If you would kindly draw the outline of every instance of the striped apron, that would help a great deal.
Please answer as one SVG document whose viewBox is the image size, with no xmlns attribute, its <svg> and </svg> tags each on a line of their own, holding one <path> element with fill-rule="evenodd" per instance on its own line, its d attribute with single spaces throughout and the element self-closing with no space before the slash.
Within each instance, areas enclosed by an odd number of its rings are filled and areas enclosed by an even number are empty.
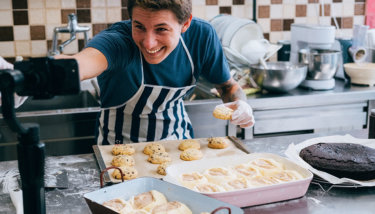
<svg viewBox="0 0 375 214">
<path fill-rule="evenodd" d="M 134 96 L 121 106 L 107 109 L 102 109 L 99 116 L 99 127 L 97 141 L 99 145 L 119 144 L 126 143 L 165 140 L 184 139 L 193 138 L 193 131 L 191 123 L 184 106 L 183 97 L 195 87 L 196 81 L 194 74 L 194 65 L 190 54 L 181 36 L 180 38 L 183 46 L 191 65 L 192 81 L 190 86 L 182 87 L 173 87 L 145 84 L 144 79 L 143 62 L 141 52 L 140 54 L 141 60 L 142 82 L 141 86 Z"/>
</svg>

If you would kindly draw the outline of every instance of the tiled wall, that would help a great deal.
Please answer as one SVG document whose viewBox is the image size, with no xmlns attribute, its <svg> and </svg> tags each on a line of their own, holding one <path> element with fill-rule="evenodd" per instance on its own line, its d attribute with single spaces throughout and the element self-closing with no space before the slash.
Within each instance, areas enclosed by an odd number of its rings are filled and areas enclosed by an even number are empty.
<svg viewBox="0 0 375 214">
<path fill-rule="evenodd" d="M 90 38 L 113 23 L 128 18 L 127 9 L 127 0 L 0 0 L 0 55 L 6 58 L 10 61 L 14 61 L 15 56 L 31 57 L 45 56 L 50 48 L 53 35 L 53 29 L 57 27 L 66 26 L 68 13 L 77 13 L 79 25 L 92 27 L 89 33 Z M 365 24 L 365 0 L 320 0 L 320 3 L 324 3 L 324 9 L 320 8 L 319 0 L 256 0 L 256 16 L 257 22 L 261 27 L 266 38 L 275 43 L 279 40 L 290 39 L 290 23 L 310 23 L 333 24 L 332 16 L 336 16 L 340 30 L 336 32 L 338 36 L 351 36 L 353 24 Z M 230 14 L 237 17 L 249 19 L 253 19 L 253 0 L 193 0 L 193 15 L 208 20 L 222 13 Z M 64 49 L 64 53 L 69 54 L 75 53 L 83 48 L 83 34 L 81 33 L 78 38 Z M 69 34 L 62 34 L 58 39 L 63 42 L 69 38 Z"/>
</svg>

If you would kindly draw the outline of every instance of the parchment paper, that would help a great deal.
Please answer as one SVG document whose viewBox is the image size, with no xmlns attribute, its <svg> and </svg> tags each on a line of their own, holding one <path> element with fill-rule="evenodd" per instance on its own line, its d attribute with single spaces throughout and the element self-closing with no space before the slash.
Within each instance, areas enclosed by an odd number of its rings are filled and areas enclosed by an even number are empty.
<svg viewBox="0 0 375 214">
<path fill-rule="evenodd" d="M 319 176 L 329 182 L 333 184 L 339 184 L 346 183 L 357 184 L 363 186 L 375 186 L 375 180 L 364 181 L 360 181 L 347 178 L 339 178 L 332 175 L 328 173 L 318 170 L 314 168 L 303 160 L 299 155 L 300 151 L 304 148 L 314 144 L 321 143 L 350 143 L 363 145 L 375 149 L 375 139 L 363 139 L 355 138 L 349 134 L 347 135 L 338 135 L 322 137 L 315 138 L 309 139 L 300 143 L 296 145 L 292 143 L 290 144 L 285 152 L 286 156 L 300 165 L 308 169 L 315 174 Z"/>
<path fill-rule="evenodd" d="M 133 156 L 135 160 L 135 167 L 138 172 L 138 177 L 148 176 L 151 177 L 160 178 L 165 177 L 157 173 L 156 171 L 159 164 L 153 164 L 147 161 L 148 155 L 144 154 L 143 151 L 144 148 L 149 142 L 145 143 L 136 143 L 132 144 L 136 151 Z M 229 144 L 228 148 L 222 149 L 212 149 L 207 147 L 208 143 L 207 138 L 196 138 L 200 143 L 203 156 L 201 160 L 215 157 L 229 156 L 241 154 L 246 154 L 246 153 L 237 148 L 234 144 L 230 139 L 226 138 L 225 139 Z M 183 152 L 179 150 L 178 147 L 181 141 L 179 140 L 172 140 L 168 141 L 159 141 L 156 143 L 161 143 L 169 154 L 172 160 L 171 164 L 186 162 L 194 162 L 192 161 L 184 161 L 180 159 L 180 153 Z M 111 153 L 113 145 L 107 145 L 103 146 L 98 146 L 101 155 L 106 166 L 107 167 L 111 166 L 111 162 L 114 156 Z M 114 170 L 109 170 L 111 182 L 117 183 L 122 181 L 120 180 L 114 179 L 111 175 Z"/>
</svg>

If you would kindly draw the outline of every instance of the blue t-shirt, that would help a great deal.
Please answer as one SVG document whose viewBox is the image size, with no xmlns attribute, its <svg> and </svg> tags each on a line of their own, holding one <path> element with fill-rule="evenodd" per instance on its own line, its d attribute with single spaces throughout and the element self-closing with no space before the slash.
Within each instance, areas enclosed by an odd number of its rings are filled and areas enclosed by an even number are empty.
<svg viewBox="0 0 375 214">
<path fill-rule="evenodd" d="M 142 82 L 141 57 L 140 51 L 134 42 L 131 35 L 131 20 L 126 20 L 114 24 L 109 28 L 96 35 L 89 43 L 86 47 L 91 47 L 96 49 L 103 53 L 108 62 L 108 68 L 102 74 L 97 77 L 100 89 L 101 104 L 103 108 L 107 108 L 122 105 L 134 95 L 138 90 Z M 213 27 L 208 22 L 194 17 L 190 26 L 186 32 L 181 35 L 192 58 L 194 65 L 194 75 L 197 80 L 201 74 L 209 81 L 214 84 L 224 83 L 230 79 L 229 68 L 226 60 L 218 37 Z M 146 84 L 174 87 L 181 87 L 191 85 L 192 79 L 190 62 L 181 41 L 168 57 L 158 64 L 148 64 L 143 58 L 144 80 Z"/>
</svg>

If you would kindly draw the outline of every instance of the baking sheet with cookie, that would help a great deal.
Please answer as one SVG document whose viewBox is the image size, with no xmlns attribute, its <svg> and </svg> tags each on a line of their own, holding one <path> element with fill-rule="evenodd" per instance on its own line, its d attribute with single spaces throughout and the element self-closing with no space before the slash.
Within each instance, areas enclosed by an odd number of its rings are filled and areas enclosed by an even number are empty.
<svg viewBox="0 0 375 214">
<path fill-rule="evenodd" d="M 231 136 L 223 137 L 224 139 L 229 145 L 227 148 L 221 149 L 214 149 L 208 148 L 208 138 L 195 138 L 200 144 L 203 155 L 202 159 L 206 159 L 236 155 L 249 153 L 244 144 L 236 138 Z M 153 164 L 147 161 L 149 156 L 143 153 L 144 148 L 149 142 L 143 143 L 134 143 L 132 144 L 136 150 L 133 156 L 135 160 L 135 167 L 138 172 L 138 177 L 142 177 L 146 176 L 158 178 L 163 178 L 164 176 L 157 173 L 157 168 L 160 164 Z M 104 170 L 106 168 L 111 166 L 111 162 L 114 157 L 111 152 L 114 145 L 94 145 L 93 147 L 95 156 L 99 164 L 100 170 Z M 171 140 L 167 141 L 154 141 L 161 144 L 165 147 L 166 151 L 170 156 L 172 160 L 171 164 L 175 164 L 185 162 L 195 162 L 193 161 L 184 161 L 180 159 L 180 155 L 182 151 L 179 150 L 178 147 L 182 140 Z M 107 173 L 104 174 L 104 181 L 116 183 L 121 182 L 121 180 L 115 179 L 111 176 L 113 169 L 109 169 Z"/>
</svg>

